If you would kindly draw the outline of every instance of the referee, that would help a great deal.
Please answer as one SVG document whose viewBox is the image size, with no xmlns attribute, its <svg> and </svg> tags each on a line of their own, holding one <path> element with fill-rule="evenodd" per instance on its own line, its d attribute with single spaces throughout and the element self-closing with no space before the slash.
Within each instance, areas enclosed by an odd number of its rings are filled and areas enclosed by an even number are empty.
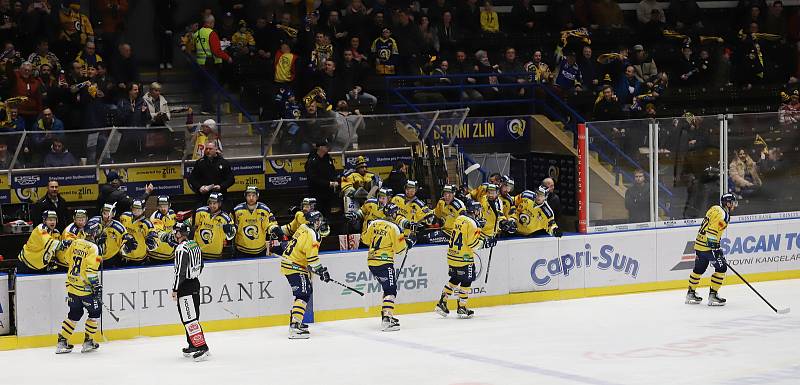
<svg viewBox="0 0 800 385">
<path fill-rule="evenodd" d="M 173 232 L 162 237 L 162 241 L 173 243 L 175 247 L 173 254 L 174 259 L 175 273 L 174 283 L 172 287 L 172 298 L 177 301 L 179 314 L 186 331 L 186 335 L 189 346 L 183 349 L 184 357 L 193 357 L 195 361 L 203 361 L 208 355 L 209 348 L 206 343 L 203 331 L 199 321 L 200 298 L 199 294 L 200 284 L 198 278 L 202 271 L 203 265 L 200 247 L 194 240 L 188 239 L 191 232 L 190 226 L 179 222 L 173 228 Z"/>
</svg>

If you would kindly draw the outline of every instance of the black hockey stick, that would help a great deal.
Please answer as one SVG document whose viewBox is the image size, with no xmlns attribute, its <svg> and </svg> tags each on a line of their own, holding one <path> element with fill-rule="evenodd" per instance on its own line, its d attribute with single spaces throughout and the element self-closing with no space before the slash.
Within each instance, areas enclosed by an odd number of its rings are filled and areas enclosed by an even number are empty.
<svg viewBox="0 0 800 385">
<path fill-rule="evenodd" d="M 494 206 L 495 205 L 490 205 L 495 215 L 494 237 L 498 236 L 499 217 L 499 213 Z M 488 283 L 488 279 L 489 273 L 492 257 L 494 246 L 496 245 L 496 241 L 495 244 L 490 248 L 490 252 L 488 257 L 487 266 L 487 270 L 485 276 L 485 284 Z"/>
<path fill-rule="evenodd" d="M 359 290 L 346 285 L 345 284 L 331 278 L 329 282 L 332 282 L 341 286 L 347 289 L 360 295 L 360 296 L 364 296 L 365 294 L 361 291 Z M 319 276 L 319 274 L 318 274 L 311 269 L 309 267 L 308 271 L 315 275 Z M 281 259 L 291 262 L 286 258 L 282 256 L 281 255 Z"/>
<path fill-rule="evenodd" d="M 755 288 L 726 261 L 724 261 L 726 266 L 738 276 L 746 285 L 766 303 L 772 310 L 778 314 L 785 314 L 789 313 L 791 309 L 789 307 L 780 309 L 778 309 L 774 306 L 758 292 Z"/>
<path fill-rule="evenodd" d="M 102 305 L 112 317 L 116 322 L 120 322 L 120 317 L 116 316 L 114 313 L 101 299 L 101 303 Z"/>
</svg>

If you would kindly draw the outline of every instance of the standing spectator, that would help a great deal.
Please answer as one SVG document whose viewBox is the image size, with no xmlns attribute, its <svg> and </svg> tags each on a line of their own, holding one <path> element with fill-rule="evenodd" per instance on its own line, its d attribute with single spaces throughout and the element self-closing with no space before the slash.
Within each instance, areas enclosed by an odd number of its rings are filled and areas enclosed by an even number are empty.
<svg viewBox="0 0 800 385">
<path fill-rule="evenodd" d="M 636 7 L 636 11 L 637 19 L 641 28 L 655 19 L 657 21 L 661 23 L 666 23 L 666 17 L 664 11 L 658 4 L 656 0 L 641 0 Z"/>
<path fill-rule="evenodd" d="M 695 78 L 695 84 L 701 86 L 705 86 L 709 84 L 713 75 L 714 75 L 715 71 L 713 67 L 710 55 L 707 49 L 701 49 L 699 54 L 696 60 L 697 68 L 697 72 Z"/>
<path fill-rule="evenodd" d="M 161 93 L 162 89 L 161 83 L 154 82 L 150 85 L 148 93 L 143 98 L 153 126 L 164 126 L 166 122 L 170 120 L 171 118 L 168 102 Z"/>
<path fill-rule="evenodd" d="M 531 74 L 528 80 L 533 83 L 545 84 L 553 81 L 553 75 L 548 64 L 543 61 L 543 56 L 541 50 L 537 50 L 533 53 L 531 62 L 526 63 L 524 67 L 525 71 Z"/>
<path fill-rule="evenodd" d="M 298 56 L 292 52 L 289 44 L 283 41 L 280 45 L 280 49 L 275 56 L 274 80 L 277 88 L 282 88 L 289 89 L 293 88 L 296 76 L 296 67 L 298 59 Z"/>
<path fill-rule="evenodd" d="M 368 12 L 362 0 L 353 0 L 347 9 L 343 21 L 344 25 L 349 33 L 349 38 L 358 37 L 362 40 L 366 40 L 372 38 L 368 34 L 370 21 Z"/>
<path fill-rule="evenodd" d="M 216 152 L 222 152 L 222 145 L 216 123 L 213 119 L 207 119 L 201 123 L 198 127 L 192 128 L 191 126 L 193 118 L 191 111 L 187 118 L 187 129 L 192 135 L 193 148 L 192 159 L 195 160 L 202 158 L 206 153 L 206 144 L 209 142 L 214 142 Z"/>
<path fill-rule="evenodd" d="M 457 7 L 458 13 L 455 18 L 458 22 L 464 34 L 464 39 L 474 39 L 480 35 L 481 28 L 481 24 L 480 20 L 481 16 L 481 12 L 480 8 L 477 4 L 478 0 L 466 0 L 464 4 L 462 4 Z"/>
<path fill-rule="evenodd" d="M 542 185 L 547 188 L 547 202 L 552 210 L 556 218 L 560 218 L 561 208 L 561 203 L 560 198 L 555 191 L 555 183 L 553 179 L 548 177 L 542 180 Z"/>
<path fill-rule="evenodd" d="M 607 85 L 603 87 L 603 88 L 594 106 L 593 114 L 594 120 L 601 121 L 610 121 L 622 119 L 623 116 L 622 111 L 622 107 L 611 86 Z"/>
<path fill-rule="evenodd" d="M 396 66 L 398 61 L 399 51 L 398 44 L 391 36 L 391 32 L 388 28 L 384 28 L 381 32 L 381 36 L 374 40 L 371 47 L 371 52 L 375 62 L 375 70 L 378 75 L 392 75 L 396 74 Z"/>
<path fill-rule="evenodd" d="M 339 12 L 335 10 L 331 10 L 329 13 L 328 19 L 322 27 L 323 30 L 327 31 L 327 34 L 334 43 L 338 46 L 343 46 L 346 42 L 349 35 L 349 31 L 346 25 L 341 22 Z"/>
<path fill-rule="evenodd" d="M 309 195 L 317 200 L 317 209 L 326 218 L 330 216 L 332 200 L 336 197 L 336 191 L 339 185 L 333 160 L 328 153 L 329 147 L 327 140 L 316 143 L 316 149 L 309 153 L 305 166 L 305 173 L 309 182 Z"/>
<path fill-rule="evenodd" d="M 13 156 L 8 150 L 8 146 L 7 139 L 3 137 L 0 137 L 0 170 L 8 170 L 11 165 L 11 163 Z"/>
<path fill-rule="evenodd" d="M 204 152 L 204 156 L 196 162 L 193 169 L 188 177 L 188 181 L 191 188 L 198 196 L 198 201 L 201 205 L 208 200 L 208 196 L 213 192 L 226 194 L 228 189 L 235 183 L 233 174 L 228 161 L 223 158 L 218 150 L 214 141 L 210 141 L 205 144 Z"/>
<path fill-rule="evenodd" d="M 593 56 L 592 48 L 588 45 L 583 47 L 581 56 L 577 60 L 577 61 L 585 87 L 583 88 L 594 91 L 599 84 L 598 71 L 595 58 Z"/>
<path fill-rule="evenodd" d="M 787 19 L 784 14 L 783 2 L 779 0 L 773 2 L 768 11 L 763 23 L 763 32 L 775 34 L 785 37 L 787 36 Z"/>
<path fill-rule="evenodd" d="M 404 191 L 406 184 L 408 180 L 408 165 L 401 161 L 396 161 L 389 175 L 384 184 L 388 188 L 392 191 L 392 194 L 396 194 L 401 191 Z"/>
<path fill-rule="evenodd" d="M 41 113 L 41 118 L 37 120 L 31 131 L 37 132 L 31 135 L 31 139 L 34 145 L 32 149 L 36 155 L 38 155 L 46 153 L 53 142 L 53 140 L 57 138 L 63 141 L 64 133 L 64 126 L 62 121 L 54 116 L 53 112 L 49 107 L 43 109 Z"/>
<path fill-rule="evenodd" d="M 451 11 L 448 10 L 443 12 L 441 21 L 437 28 L 437 36 L 440 48 L 439 49 L 440 54 L 444 55 L 448 55 L 459 49 L 461 38 L 462 37 L 459 30 L 453 21 L 453 17 Z"/>
<path fill-rule="evenodd" d="M 498 37 L 501 31 L 498 13 L 494 10 L 490 0 L 485 0 L 483 8 L 480 12 L 480 22 L 481 28 L 484 38 L 491 38 Z"/>
<path fill-rule="evenodd" d="M 511 10 L 511 15 L 512 19 L 510 31 L 518 34 L 522 34 L 526 36 L 531 35 L 537 27 L 536 12 L 533 2 L 530 0 L 517 0 Z"/>
<path fill-rule="evenodd" d="M 130 44 L 123 43 L 118 46 L 118 55 L 115 56 L 112 62 L 111 69 L 111 74 L 115 82 L 120 89 L 129 89 L 133 83 L 138 83 L 140 79 L 140 76 L 137 63 L 135 59 L 132 55 L 132 50 Z"/>
<path fill-rule="evenodd" d="M 440 25 L 443 20 L 443 16 L 445 12 L 452 12 L 454 8 L 447 0 L 436 0 L 428 7 L 427 14 L 431 21 L 435 25 Z"/>
<path fill-rule="evenodd" d="M 22 96 L 27 97 L 27 100 L 20 102 L 18 106 L 19 115 L 24 119 L 27 127 L 32 127 L 37 116 L 41 110 L 42 102 L 42 84 L 41 80 L 33 75 L 33 67 L 31 63 L 26 61 L 21 64 L 18 70 L 14 70 L 12 65 L 6 65 L 6 69 L 8 78 L 10 93 L 12 97 L 17 97 Z"/>
<path fill-rule="evenodd" d="M 570 50 L 565 52 L 565 57 L 562 59 L 557 71 L 558 74 L 555 81 L 555 85 L 559 87 L 565 94 L 572 94 L 581 91 L 583 88 L 583 80 L 581 77 L 582 74 L 579 67 L 576 63 L 576 57 L 575 52 Z"/>
<path fill-rule="evenodd" d="M 625 68 L 624 76 L 618 81 L 616 88 L 616 94 L 623 107 L 623 110 L 629 110 L 634 98 L 642 93 L 642 86 L 640 81 L 635 77 L 635 70 L 633 66 L 630 65 Z"/>
<path fill-rule="evenodd" d="M 119 38 L 126 30 L 126 19 L 128 11 L 128 0 L 95 0 L 95 8 L 99 14 L 100 18 L 99 25 L 101 31 L 99 39 L 101 43 L 103 53 L 108 57 L 112 56 L 113 49 L 119 44 Z"/>
<path fill-rule="evenodd" d="M 751 196 L 759 191 L 762 186 L 762 181 L 759 175 L 756 163 L 753 160 L 747 153 L 743 147 L 736 150 L 736 156 L 731 162 L 729 168 L 730 179 L 732 183 L 730 187 L 731 191 L 742 197 Z"/>
<path fill-rule="evenodd" d="M 196 58 L 196 63 L 205 70 L 205 73 L 200 72 L 197 81 L 201 86 L 202 98 L 201 114 L 211 115 L 216 112 L 212 104 L 213 97 L 217 94 L 212 81 L 205 76 L 210 76 L 218 79 L 219 68 L 223 60 L 232 63 L 231 57 L 220 48 L 220 40 L 214 29 L 215 20 L 212 14 L 205 17 L 203 27 L 193 34 L 194 46 Z"/>
<path fill-rule="evenodd" d="M 13 13 L 10 0 L 0 0 L 0 41 L 4 42 L 16 40 L 18 29 L 18 21 L 14 19 Z"/>
<path fill-rule="evenodd" d="M 658 70 L 654 59 L 647 52 L 642 45 L 637 44 L 633 47 L 634 55 L 632 62 L 635 70 L 635 75 L 639 82 L 646 84 L 648 88 L 652 87 L 652 83 L 656 78 L 658 74 Z"/>
<path fill-rule="evenodd" d="M 670 15 L 671 23 L 678 31 L 697 30 L 704 28 L 701 18 L 701 12 L 700 8 L 695 0 L 671 0 L 668 9 Z"/>
<path fill-rule="evenodd" d="M 127 92 L 125 97 L 120 99 L 117 103 L 117 108 L 120 126 L 127 127 L 144 127 L 150 121 L 150 115 L 146 104 L 140 94 L 140 85 L 137 83 L 131 83 L 127 88 Z"/>
<path fill-rule="evenodd" d="M 174 34 L 175 29 L 174 14 L 177 7 L 176 0 L 153 0 L 154 10 L 155 8 L 154 19 L 154 32 L 158 53 L 158 60 L 160 69 L 172 69 L 173 56 Z"/>
<path fill-rule="evenodd" d="M 86 43 L 84 47 L 76 57 L 75 60 L 81 67 L 84 70 L 88 69 L 89 65 L 96 68 L 99 63 L 103 62 L 103 57 L 96 53 L 96 47 L 95 43 L 90 41 Z"/>
<path fill-rule="evenodd" d="M 61 28 L 58 40 L 58 49 L 56 49 L 57 56 L 61 58 L 68 58 L 75 57 L 80 50 L 87 42 L 94 41 L 94 31 L 91 23 L 89 19 L 85 14 L 81 13 L 81 2 L 78 0 L 64 0 L 58 14 L 58 18 Z"/>
<path fill-rule="evenodd" d="M 471 74 L 476 72 L 477 68 L 474 63 L 473 63 L 468 60 L 465 50 L 458 50 L 455 55 L 456 59 L 451 66 L 452 70 L 451 73 L 464 74 Z M 459 100 L 464 101 L 479 101 L 483 99 L 483 97 L 477 89 L 473 88 L 463 88 L 459 93 Z M 477 83 L 477 79 L 470 77 L 464 78 L 453 79 L 461 84 L 472 85 Z M 404 186 L 405 182 L 401 185 Z"/>
<path fill-rule="evenodd" d="M 55 167 L 76 166 L 78 163 L 73 154 L 66 149 L 62 140 L 58 138 L 54 138 L 50 147 L 50 152 L 45 156 L 43 166 L 46 167 Z"/>
<path fill-rule="evenodd" d="M 690 86 L 694 84 L 694 79 L 693 77 L 698 71 L 697 65 L 695 60 L 692 56 L 692 50 L 690 45 L 686 44 L 682 49 L 682 55 L 675 69 L 675 74 L 672 78 L 676 79 L 678 84 L 684 86 Z"/>
<path fill-rule="evenodd" d="M 55 180 L 50 180 L 47 185 L 47 190 L 46 195 L 38 200 L 34 205 L 31 214 L 31 219 L 35 220 L 38 218 L 42 218 L 42 213 L 49 211 L 55 211 L 58 218 L 58 221 L 55 227 L 61 232 L 70 222 L 69 212 L 68 211 L 66 201 L 59 193 L 59 182 Z"/>
<path fill-rule="evenodd" d="M 500 73 L 520 73 L 524 72 L 522 64 L 516 60 L 516 50 L 511 47 L 507 47 L 504 52 L 503 60 L 498 64 Z M 511 76 L 503 76 L 498 79 L 503 83 L 509 84 L 514 83 L 521 84 L 527 82 L 523 77 Z M 519 87 L 521 88 L 503 88 L 501 92 L 511 97 L 518 96 L 523 96 L 525 92 L 525 88 Z"/>
<path fill-rule="evenodd" d="M 650 222 L 650 191 L 649 186 L 645 184 L 646 180 L 644 171 L 638 168 L 634 173 L 634 182 L 631 186 L 627 188 L 625 195 L 625 206 L 629 215 L 628 219 L 630 223 Z"/>
<path fill-rule="evenodd" d="M 57 56 L 49 50 L 49 44 L 46 39 L 39 41 L 35 51 L 29 55 L 28 60 L 33 66 L 35 74 L 39 77 L 39 72 L 41 65 L 46 64 L 50 66 L 53 73 L 58 73 L 61 69 L 61 65 Z"/>
<path fill-rule="evenodd" d="M 314 46 L 310 54 L 309 63 L 314 71 L 322 71 L 327 60 L 333 58 L 333 46 L 330 41 L 330 37 L 324 32 L 317 32 L 315 35 L 315 39 Z"/>
<path fill-rule="evenodd" d="M 394 27 L 393 32 L 398 51 L 398 72 L 402 74 L 415 74 L 417 69 L 417 64 L 422 64 L 422 60 L 419 60 L 421 52 L 420 45 L 422 38 L 420 31 L 416 23 L 412 22 L 410 12 L 406 10 L 400 10 L 397 15 L 397 21 Z"/>
<path fill-rule="evenodd" d="M 546 18 L 550 29 L 558 31 L 563 30 L 570 30 L 576 28 L 575 19 L 575 14 L 572 8 L 572 0 L 551 0 L 548 6 Z"/>
<path fill-rule="evenodd" d="M 336 71 L 336 65 L 334 61 L 329 59 L 324 62 L 324 66 L 322 72 L 318 74 L 317 84 L 324 90 L 329 104 L 335 105 L 337 101 L 344 99 L 346 91 L 340 75 Z"/>
<path fill-rule="evenodd" d="M 349 106 L 356 109 L 363 106 L 372 109 L 377 103 L 378 99 L 373 95 L 363 91 L 363 77 L 368 67 L 365 62 L 358 62 L 354 60 L 354 56 L 352 51 L 348 50 L 343 52 L 343 58 L 342 63 L 338 70 L 338 76 L 340 76 L 344 90 L 347 92 L 345 98 Z"/>
</svg>

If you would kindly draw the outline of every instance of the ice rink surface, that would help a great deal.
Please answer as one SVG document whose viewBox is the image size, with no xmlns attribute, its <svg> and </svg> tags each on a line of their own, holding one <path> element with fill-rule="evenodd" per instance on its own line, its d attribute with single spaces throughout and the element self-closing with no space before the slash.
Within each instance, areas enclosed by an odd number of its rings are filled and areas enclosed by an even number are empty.
<svg viewBox="0 0 800 385">
<path fill-rule="evenodd" d="M 359 385 L 374 384 L 432 385 L 601 384 L 637 385 L 648 384 L 800 384 L 800 280 L 755 283 L 756 288 L 778 307 L 793 307 L 789 315 L 776 315 L 744 285 L 724 286 L 720 294 L 729 300 L 726 307 L 709 307 L 705 304 L 708 288 L 700 289 L 704 304 L 691 306 L 683 303 L 684 291 L 669 291 L 476 309 L 475 319 L 441 318 L 433 313 L 398 316 L 402 329 L 391 334 L 378 331 L 379 318 L 362 319 L 313 324 L 311 340 L 287 340 L 287 326 L 206 334 L 212 354 L 208 361 L 198 363 L 182 357 L 179 349 L 187 344 L 182 336 L 148 338 L 102 343 L 99 351 L 88 354 L 74 353 L 56 356 L 53 347 L 0 352 L 0 368 L 4 368 L 0 383 L 9 385 L 78 383 L 154 385 L 291 384 Z"/>
</svg>

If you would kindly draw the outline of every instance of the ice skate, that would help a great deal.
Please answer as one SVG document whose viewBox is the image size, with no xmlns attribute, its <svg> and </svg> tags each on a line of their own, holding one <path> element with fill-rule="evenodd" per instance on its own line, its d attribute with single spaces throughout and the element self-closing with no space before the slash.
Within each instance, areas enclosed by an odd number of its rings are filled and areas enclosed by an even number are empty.
<svg viewBox="0 0 800 385">
<path fill-rule="evenodd" d="M 712 289 L 709 294 L 708 302 L 708 306 L 724 306 L 726 303 L 726 299 L 718 296 L 718 292 Z"/>
<path fill-rule="evenodd" d="M 56 354 L 61 354 L 70 353 L 74 347 L 73 345 L 68 343 L 67 339 L 60 335 L 59 334 L 58 341 L 56 350 Z"/>
<path fill-rule="evenodd" d="M 449 313 L 449 309 L 448 309 L 446 300 L 445 298 L 441 298 L 439 302 L 437 304 L 434 309 L 436 313 L 443 317 L 447 317 Z"/>
<path fill-rule="evenodd" d="M 459 317 L 464 319 L 471 318 L 473 317 L 474 313 L 475 312 L 469 309 L 464 306 L 459 306 L 457 310 L 457 313 Z"/>
<path fill-rule="evenodd" d="M 192 356 L 195 362 L 198 362 L 203 361 L 207 359 L 209 355 L 209 349 L 206 345 L 201 347 L 197 348 L 193 355 Z"/>
<path fill-rule="evenodd" d="M 382 319 L 382 331 L 386 332 L 399 330 L 400 326 L 399 324 L 399 320 L 390 316 L 383 316 Z"/>
<path fill-rule="evenodd" d="M 688 289 L 685 302 L 687 304 L 698 304 L 702 302 L 703 298 L 696 295 L 696 291 L 692 289 Z"/>
<path fill-rule="evenodd" d="M 182 352 L 184 356 L 184 357 L 188 358 L 193 356 L 194 353 L 198 351 L 198 348 L 195 347 L 190 345 L 190 346 L 183 348 L 182 347 Z"/>
<path fill-rule="evenodd" d="M 310 338 L 310 333 L 307 328 L 305 329 L 302 328 L 302 324 L 297 322 L 290 323 L 290 328 L 289 339 L 306 339 Z"/>
<path fill-rule="evenodd" d="M 100 345 L 96 342 L 90 338 L 87 338 L 83 343 L 81 351 L 81 353 L 87 353 L 95 350 L 99 348 Z"/>
</svg>

